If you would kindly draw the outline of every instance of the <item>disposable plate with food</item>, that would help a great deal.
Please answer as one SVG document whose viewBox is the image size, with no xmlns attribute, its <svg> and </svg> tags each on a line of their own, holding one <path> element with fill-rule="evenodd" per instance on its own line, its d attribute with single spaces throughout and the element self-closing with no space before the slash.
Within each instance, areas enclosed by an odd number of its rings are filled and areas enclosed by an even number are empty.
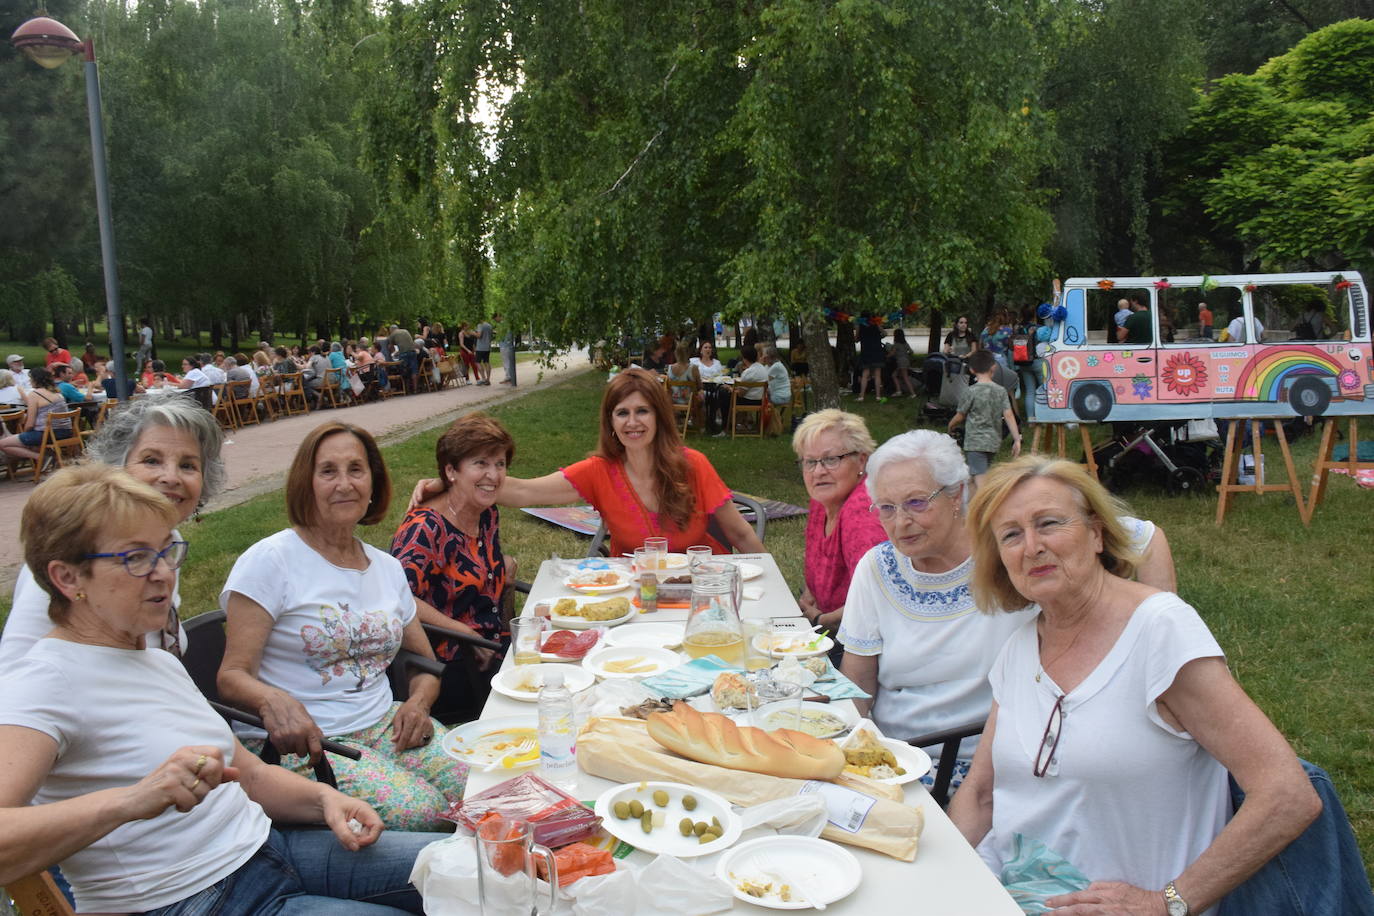
<svg viewBox="0 0 1374 916">
<path fill-rule="evenodd" d="M 901 741 L 876 735 L 879 745 L 891 752 L 897 766 L 906 772 L 899 775 L 883 777 L 860 771 L 853 771 L 847 766 L 847 771 L 857 772 L 879 782 L 891 785 L 902 785 L 919 779 L 930 771 L 933 761 L 925 750 L 911 746 Z M 843 751 L 857 745 L 861 739 L 862 727 L 855 729 L 838 744 Z"/>
<path fill-rule="evenodd" d="M 731 887 L 736 898 L 760 906 L 777 909 L 810 909 L 814 904 L 806 895 L 807 890 L 815 894 L 821 904 L 828 905 L 846 897 L 858 887 L 862 877 L 862 868 L 857 858 L 844 847 L 818 838 L 780 835 L 747 840 L 729 851 L 717 862 L 715 875 Z"/>
<path fill-rule="evenodd" d="M 627 589 L 632 583 L 632 578 L 627 572 L 616 569 L 592 569 L 574 572 L 565 578 L 563 584 L 568 588 L 583 594 L 605 594 Z"/>
<path fill-rule="evenodd" d="M 657 647 L 628 647 L 606 646 L 589 653 L 584 659 L 582 665 L 584 671 L 603 679 L 640 678 L 654 676 L 682 665 L 682 659 L 676 651 Z"/>
<path fill-rule="evenodd" d="M 784 658 L 788 657 L 805 658 L 827 654 L 834 645 L 834 640 L 827 636 L 820 636 L 802 631 L 794 635 L 788 635 L 765 633 L 754 637 L 754 646 L 756 650 L 775 658 Z"/>
<path fill-rule="evenodd" d="M 551 631 L 546 635 L 541 646 L 540 658 L 543 663 L 565 663 L 579 664 L 589 651 L 597 647 L 606 631 L 595 629 L 573 631 L 564 629 Z M 565 649 L 577 649 L 570 654 L 561 654 L 550 650 L 551 646 L 561 646 Z"/>
<path fill-rule="evenodd" d="M 710 791 L 679 783 L 651 781 L 629 783 L 609 789 L 596 799 L 594 810 L 602 819 L 602 827 L 617 838 L 649 854 L 693 857 L 725 850 L 737 840 L 742 828 L 741 821 L 724 798 Z"/>
<path fill-rule="evenodd" d="M 599 626 L 613 627 L 634 619 L 637 611 L 627 598 L 620 596 L 609 598 L 589 596 L 559 598 L 551 607 L 550 620 L 553 626 L 557 628 L 581 630 Z M 615 610 L 621 611 L 613 617 L 603 617 L 602 613 L 610 613 Z M 586 616 L 590 610 L 594 616 Z"/>
<path fill-rule="evenodd" d="M 684 624 L 677 623 L 643 622 L 645 623 L 633 623 L 619 627 L 607 633 L 603 641 L 606 646 L 627 647 L 650 647 L 672 649 L 680 646 L 684 633 Z"/>
<path fill-rule="evenodd" d="M 504 668 L 492 680 L 492 689 L 504 696 L 523 702 L 536 702 L 546 673 L 552 669 L 564 673 L 565 685 L 571 692 L 576 693 L 589 687 L 595 682 L 595 677 L 584 668 L 551 663 L 549 664 L 517 665 Z"/>
<path fill-rule="evenodd" d="M 751 718 L 753 725 L 766 731 L 782 728 L 797 730 L 821 739 L 830 739 L 845 734 L 858 722 L 858 715 L 851 704 L 840 704 L 833 707 L 802 702 L 801 707 L 799 728 L 796 722 L 795 707 L 785 701 L 761 706 L 753 714 Z"/>
<path fill-rule="evenodd" d="M 442 744 L 444 750 L 452 757 L 476 767 L 485 767 L 494 764 L 502 764 L 513 769 L 538 763 L 537 718 L 532 715 L 498 717 L 470 722 L 453 728 L 445 734 Z M 516 753 L 526 741 L 532 741 L 534 745 L 532 758 L 529 751 Z"/>
</svg>

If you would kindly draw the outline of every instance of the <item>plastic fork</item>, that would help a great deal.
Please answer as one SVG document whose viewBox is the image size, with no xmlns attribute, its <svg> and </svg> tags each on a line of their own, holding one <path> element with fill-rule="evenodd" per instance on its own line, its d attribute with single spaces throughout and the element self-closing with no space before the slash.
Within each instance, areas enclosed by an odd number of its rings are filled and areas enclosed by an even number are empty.
<svg viewBox="0 0 1374 916">
<path fill-rule="evenodd" d="M 807 879 L 797 873 L 788 871 L 775 857 L 768 855 L 763 855 L 755 859 L 756 866 L 763 872 L 771 875 L 800 891 L 804 901 L 816 910 L 825 910 L 826 906 Z"/>
<path fill-rule="evenodd" d="M 525 739 L 488 765 L 482 771 L 487 772 L 503 768 L 510 768 L 523 761 L 518 759 L 527 756 L 536 749 L 538 743 L 533 739 Z"/>
</svg>

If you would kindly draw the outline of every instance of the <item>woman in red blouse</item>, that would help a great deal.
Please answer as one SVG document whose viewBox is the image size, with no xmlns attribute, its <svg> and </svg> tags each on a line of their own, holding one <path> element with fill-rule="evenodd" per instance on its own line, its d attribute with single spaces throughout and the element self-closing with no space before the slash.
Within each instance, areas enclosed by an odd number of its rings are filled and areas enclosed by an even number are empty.
<svg viewBox="0 0 1374 916">
<path fill-rule="evenodd" d="M 421 622 L 470 633 L 507 645 L 510 633 L 501 613 L 507 582 L 514 580 L 514 559 L 508 561 L 501 552 L 496 497 L 514 453 L 513 439 L 500 423 L 483 413 L 473 413 L 456 420 L 436 443 L 436 461 L 443 489 L 409 510 L 393 538 L 391 553 L 400 561 L 418 604 Z M 444 722 L 477 715 L 487 697 L 472 695 L 461 665 L 450 665 L 441 681 L 440 694 L 430 713 Z M 451 640 L 432 638 L 436 656 L 445 663 L 455 660 L 459 646 Z M 478 650 L 483 670 L 494 675 L 502 659 L 488 650 Z"/>
<path fill-rule="evenodd" d="M 514 507 L 569 503 L 584 499 L 598 511 L 609 532 L 611 556 L 630 553 L 648 537 L 667 537 L 671 551 L 682 551 L 691 545 L 709 544 L 715 552 L 764 552 L 762 543 L 731 501 L 731 493 L 704 455 L 682 445 L 665 388 L 653 373 L 636 368 L 620 372 L 608 385 L 600 408 L 599 448 L 587 458 L 554 473 L 534 479 L 507 478 L 497 499 L 501 505 Z"/>
</svg>

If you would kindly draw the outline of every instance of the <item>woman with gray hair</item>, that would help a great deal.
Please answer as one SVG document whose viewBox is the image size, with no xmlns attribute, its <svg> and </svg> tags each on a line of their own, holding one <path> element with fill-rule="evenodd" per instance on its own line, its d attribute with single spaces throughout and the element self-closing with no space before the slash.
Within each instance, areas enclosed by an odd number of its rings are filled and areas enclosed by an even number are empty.
<svg viewBox="0 0 1374 916">
<path fill-rule="evenodd" d="M 888 736 L 904 739 L 975 723 L 987 716 L 993 699 L 986 675 L 1004 642 L 1028 617 L 1023 613 L 979 613 L 970 589 L 973 577 L 972 540 L 964 522 L 970 475 L 958 444 L 948 436 L 929 429 L 900 434 L 879 447 L 868 460 L 868 491 L 874 512 L 890 539 L 867 552 L 854 571 L 838 636 L 845 649 L 842 671 L 874 698 L 856 703 Z M 1150 523 L 1123 517 L 1122 522 L 1137 550 L 1149 553 L 1168 549 L 1156 527 Z M 962 782 L 977 739 L 962 744 L 952 786 Z M 1167 560 L 1168 586 L 1172 588 L 1172 560 Z M 1157 557 L 1140 572 L 1161 567 Z"/>
<path fill-rule="evenodd" d="M 187 397 L 175 396 L 155 399 L 143 398 L 121 405 L 108 415 L 99 434 L 88 445 L 87 452 L 94 461 L 125 469 L 131 475 L 155 488 L 176 507 L 182 523 L 223 489 L 226 477 L 221 455 L 222 433 L 213 416 Z M 52 629 L 48 594 L 39 586 L 28 568 L 22 567 L 16 582 L 12 607 L 0 639 L 0 671 L 25 654 L 34 643 Z M 175 587 L 164 627 L 145 635 L 145 647 L 159 647 L 179 653 L 186 641 L 177 612 L 181 597 Z"/>
</svg>

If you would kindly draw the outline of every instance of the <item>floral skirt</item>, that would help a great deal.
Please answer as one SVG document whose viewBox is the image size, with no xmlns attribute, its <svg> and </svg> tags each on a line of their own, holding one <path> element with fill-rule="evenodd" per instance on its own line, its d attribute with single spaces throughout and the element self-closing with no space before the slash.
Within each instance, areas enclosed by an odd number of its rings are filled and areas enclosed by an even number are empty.
<svg viewBox="0 0 1374 916">
<path fill-rule="evenodd" d="M 357 761 L 331 754 L 329 760 L 341 792 L 366 801 L 373 806 L 389 829 L 416 831 L 452 831 L 454 824 L 439 817 L 453 802 L 462 801 L 468 773 L 467 765 L 448 756 L 441 748 L 445 727 L 433 720 L 434 736 L 427 744 L 401 751 L 396 750 L 391 739 L 391 723 L 400 704 L 394 702 L 384 717 L 370 727 L 348 734 L 329 737 L 333 740 L 360 749 L 362 757 Z M 313 780 L 314 776 L 308 757 L 283 753 L 280 765 Z M 242 744 L 253 753 L 260 753 L 265 743 L 262 739 L 248 739 Z"/>
</svg>

